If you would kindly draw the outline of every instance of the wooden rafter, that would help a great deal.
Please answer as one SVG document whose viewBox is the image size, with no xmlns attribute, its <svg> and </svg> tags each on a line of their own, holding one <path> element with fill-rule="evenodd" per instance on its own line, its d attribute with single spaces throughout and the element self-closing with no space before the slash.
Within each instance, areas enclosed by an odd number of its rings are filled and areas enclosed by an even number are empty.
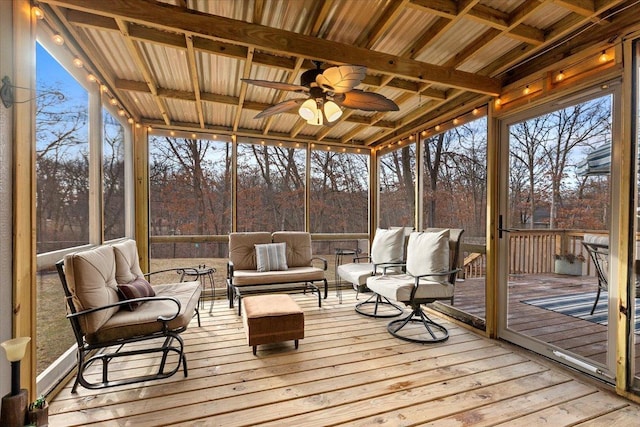
<svg viewBox="0 0 640 427">
<path fill-rule="evenodd" d="M 127 48 L 135 63 L 145 79 L 146 83 L 153 98 L 160 111 L 160 113 L 167 125 L 170 125 L 170 120 L 165 102 L 157 95 L 157 87 L 151 71 L 149 68 L 139 47 L 129 36 L 127 23 L 119 19 L 115 20 L 124 38 Z"/>
<path fill-rule="evenodd" d="M 313 59 L 335 63 L 348 63 L 365 65 L 369 70 L 385 74 L 391 74 L 413 80 L 437 83 L 485 94 L 495 95 L 499 93 L 500 81 L 484 76 L 450 69 L 367 49 L 283 30 L 254 24 L 219 16 L 191 13 L 173 6 L 142 0 L 134 3 L 126 0 L 113 0 L 109 2 L 91 2 L 90 8 L 84 0 L 47 0 L 52 4 L 102 15 L 175 32 L 196 33 L 203 37 L 226 40 L 279 54 L 299 56 L 313 55 Z M 274 44 L 274 40 L 281 41 Z"/>
<path fill-rule="evenodd" d="M 196 109 L 201 128 L 205 128 L 205 122 L 201 99 L 201 93 L 195 54 L 192 38 L 191 36 L 186 36 L 187 55 L 188 61 L 190 78 L 195 98 Z"/>
<path fill-rule="evenodd" d="M 136 120 L 156 126 L 179 126 L 183 128 L 217 130 L 266 137 L 375 145 L 397 135 L 421 120 L 431 120 L 432 116 L 467 100 L 486 99 L 499 93 L 503 85 L 517 80 L 584 48 L 584 43 L 599 44 L 616 36 L 615 26 L 633 27 L 634 11 L 640 10 L 631 0 L 514 0 L 515 7 L 479 0 L 403 0 L 379 2 L 371 8 L 371 22 L 351 21 L 349 4 L 339 0 L 317 0 L 301 14 L 294 26 L 291 15 L 282 21 L 274 20 L 270 2 L 262 0 L 241 0 L 244 21 L 206 13 L 209 8 L 188 0 L 89 0 L 39 0 L 47 10 L 52 10 L 79 50 L 86 51 L 90 66 Z M 237 70 L 231 80 L 257 75 L 256 65 L 284 71 L 282 83 L 296 84 L 301 71 L 315 67 L 313 60 L 321 60 L 325 65 L 360 64 L 369 69 L 359 89 L 374 90 L 387 87 L 399 90 L 392 98 L 400 107 L 401 113 L 382 113 L 364 116 L 347 107 L 339 121 L 350 124 L 315 129 L 310 137 L 306 122 L 300 119 L 286 130 L 273 131 L 278 115 L 263 119 L 258 130 L 247 129 L 247 110 L 260 111 L 286 99 L 290 91 L 275 91 L 270 103 L 258 102 L 246 97 L 247 93 L 266 94 L 267 89 L 261 88 L 247 92 L 247 85 L 238 84 L 227 93 L 203 92 L 203 80 L 197 59 L 200 53 L 220 67 Z M 175 74 L 172 79 L 156 81 L 162 74 L 150 68 L 157 59 L 146 54 L 145 46 L 161 46 L 182 51 L 180 69 L 189 71 L 183 75 Z M 398 18 L 412 8 L 431 16 L 431 25 L 417 28 L 409 35 Z M 225 123 L 211 123 L 204 113 L 204 102 L 235 106 L 234 113 Z M 505 38 L 521 41 L 519 45 L 489 63 L 478 54 Z M 466 21 L 473 24 L 476 37 L 454 47 L 444 39 L 452 36 L 452 30 L 464 27 Z M 122 67 L 100 51 L 109 51 L 100 44 L 113 36 L 127 47 L 122 52 Z M 187 101 L 195 116 L 177 121 L 168 109 L 169 99 Z M 140 117 L 142 111 L 133 101 L 136 92 L 147 93 L 154 104 L 144 106 L 147 112 L 159 109 L 162 121 L 153 113 L 148 117 Z M 541 8 L 548 8 L 563 18 L 542 26 Z M 398 37 L 397 54 L 388 54 L 376 48 L 391 42 L 393 37 Z M 431 49 L 437 52 L 437 65 L 419 61 Z M 623 6 L 624 16 L 609 15 L 615 6 Z M 425 97 L 418 107 L 407 101 L 416 96 Z M 367 129 L 372 126 L 380 129 L 374 135 Z M 280 29 L 279 24 L 294 31 Z M 355 40 L 347 44 L 338 40 Z M 282 114 L 297 114 L 294 110 Z"/>
</svg>

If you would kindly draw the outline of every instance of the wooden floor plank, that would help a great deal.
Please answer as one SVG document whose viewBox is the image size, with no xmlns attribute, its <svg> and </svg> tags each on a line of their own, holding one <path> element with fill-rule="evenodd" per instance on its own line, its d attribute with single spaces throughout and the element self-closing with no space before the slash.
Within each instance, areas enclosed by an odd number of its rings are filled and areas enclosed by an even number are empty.
<svg viewBox="0 0 640 427">
<path fill-rule="evenodd" d="M 596 417 L 601 416 L 628 406 L 630 404 L 610 394 L 599 391 L 580 398 L 551 407 L 531 414 L 518 419 L 518 422 L 524 425 L 539 425 L 560 426 L 573 425 L 590 419 Z M 630 419 L 619 425 L 637 425 L 637 420 Z M 504 427 L 513 426 L 513 423 L 506 422 L 495 425 Z"/>
<path fill-rule="evenodd" d="M 603 427 L 626 426 L 634 425 L 629 423 L 635 420 L 636 424 L 640 424 L 640 408 L 635 406 L 629 406 L 616 410 L 601 416 L 594 418 L 583 423 L 576 424 L 576 427 Z"/>
<path fill-rule="evenodd" d="M 77 394 L 70 394 L 71 382 L 49 403 L 50 426 L 92 425 L 113 426 L 199 425 L 216 426 L 253 425 L 353 425 L 426 423 L 432 420 L 438 425 L 474 425 L 468 420 L 514 425 L 514 420 L 532 420 L 564 411 L 574 415 L 565 419 L 581 422 L 609 419 L 624 422 L 627 416 L 637 420 L 638 412 L 624 410 L 639 407 L 622 398 L 576 378 L 574 374 L 539 360 L 536 356 L 508 344 L 485 338 L 444 319 L 438 319 L 450 330 L 450 340 L 434 345 L 415 344 L 393 338 L 386 330 L 387 319 L 372 319 L 354 313 L 355 293 L 345 289 L 341 305 L 333 293 L 317 308 L 317 300 L 301 295 L 293 296 L 305 312 L 305 336 L 297 350 L 288 342 L 259 347 L 258 355 L 254 356 L 246 341 L 240 317 L 222 301 L 215 302 L 212 316 L 203 313 L 200 328 L 194 320 L 183 336 L 188 359 L 189 377 L 178 374 L 163 380 L 102 390 L 89 390 L 79 387 Z M 153 357 L 133 357 L 114 366 L 114 372 L 145 372 L 154 362 Z M 587 404 L 593 408 L 581 413 L 581 408 Z"/>
<path fill-rule="evenodd" d="M 531 390 L 529 393 L 470 410 L 462 411 L 447 417 L 439 418 L 435 421 L 418 424 L 423 426 L 438 427 L 453 427 L 472 426 L 476 427 L 491 426 L 498 422 L 512 420 L 516 422 L 519 418 L 536 411 L 590 394 L 594 392 L 593 388 L 575 381 L 569 381 L 539 390 Z"/>
</svg>

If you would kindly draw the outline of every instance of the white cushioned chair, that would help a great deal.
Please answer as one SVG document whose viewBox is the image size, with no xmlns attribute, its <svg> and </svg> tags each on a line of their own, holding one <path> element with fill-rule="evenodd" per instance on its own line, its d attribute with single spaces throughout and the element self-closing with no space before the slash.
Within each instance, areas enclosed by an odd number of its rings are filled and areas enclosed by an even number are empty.
<svg viewBox="0 0 640 427">
<path fill-rule="evenodd" d="M 440 342 L 448 339 L 448 332 L 446 328 L 430 319 L 424 312 L 421 306 L 438 300 L 448 300 L 453 301 L 455 281 L 459 270 L 457 266 L 459 257 L 462 229 L 428 229 L 427 231 L 410 233 L 407 249 L 406 272 L 402 274 L 370 276 L 367 280 L 367 287 L 384 298 L 401 302 L 411 308 L 411 313 L 404 318 L 391 321 L 386 328 L 391 334 L 401 339 L 413 342 L 426 343 Z M 409 324 L 418 324 L 418 328 L 402 329 Z"/>
<path fill-rule="evenodd" d="M 340 279 L 352 283 L 354 289 L 358 292 L 367 290 L 367 278 L 377 274 L 397 274 L 403 270 L 406 238 L 413 229 L 404 227 L 386 229 L 377 229 L 371 246 L 370 255 L 354 257 L 354 262 L 340 265 L 337 269 L 337 273 Z M 355 305 L 355 310 L 360 314 L 371 317 L 395 317 L 403 313 L 402 307 L 398 306 L 379 294 L 374 293 L 366 300 Z"/>
</svg>

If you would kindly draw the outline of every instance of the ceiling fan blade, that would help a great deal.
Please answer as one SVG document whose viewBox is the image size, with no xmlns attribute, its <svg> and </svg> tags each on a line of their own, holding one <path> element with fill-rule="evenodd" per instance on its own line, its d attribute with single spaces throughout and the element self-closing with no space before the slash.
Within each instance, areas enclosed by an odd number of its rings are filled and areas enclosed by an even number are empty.
<svg viewBox="0 0 640 427">
<path fill-rule="evenodd" d="M 246 79 L 242 78 L 241 80 L 246 83 L 251 84 L 258 86 L 281 90 L 299 92 L 307 92 L 309 88 L 299 85 L 278 82 L 263 80 Z"/>
<path fill-rule="evenodd" d="M 334 97 L 334 101 L 341 106 L 354 109 L 358 109 L 366 111 L 398 111 L 399 108 L 396 103 L 380 94 L 370 92 L 366 92 L 355 89 L 351 91 Z"/>
<path fill-rule="evenodd" d="M 320 75 L 316 76 L 316 83 L 326 91 L 337 93 L 345 93 L 351 91 L 362 82 L 366 75 L 366 67 L 362 66 L 348 65 L 329 67 Z"/>
<path fill-rule="evenodd" d="M 284 101 L 269 107 L 264 110 L 255 116 L 254 118 L 257 119 L 268 117 L 275 114 L 283 113 L 288 111 L 299 107 L 306 99 L 289 99 L 291 100 Z"/>
</svg>

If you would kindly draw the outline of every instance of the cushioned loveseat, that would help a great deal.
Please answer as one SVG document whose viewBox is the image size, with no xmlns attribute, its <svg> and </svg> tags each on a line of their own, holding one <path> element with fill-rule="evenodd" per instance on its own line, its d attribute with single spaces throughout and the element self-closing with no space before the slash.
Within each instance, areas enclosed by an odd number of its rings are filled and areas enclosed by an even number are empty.
<svg viewBox="0 0 640 427">
<path fill-rule="evenodd" d="M 182 364 L 185 377 L 188 375 L 183 341 L 180 335 L 187 327 L 196 312 L 201 291 L 199 281 L 150 286 L 140 268 L 136 244 L 132 239 L 111 245 L 105 245 L 67 255 L 56 265 L 64 290 L 68 307 L 68 314 L 77 342 L 77 376 L 71 392 L 75 392 L 78 384 L 91 389 L 120 385 L 168 377 L 177 372 Z M 126 369 L 116 372 L 120 379 L 112 380 L 109 374 L 109 362 L 125 356 L 154 353 L 158 355 L 159 368 L 157 372 L 127 375 Z M 103 371 L 93 383 L 85 375 L 85 370 L 95 362 Z M 166 370 L 168 364 L 173 368 Z"/>
<path fill-rule="evenodd" d="M 243 295 L 255 293 L 267 293 L 281 291 L 299 290 L 317 293 L 319 306 L 321 306 L 321 299 L 320 292 L 315 283 L 324 282 L 324 297 L 327 297 L 328 285 L 325 275 L 327 267 L 327 261 L 322 258 L 312 256 L 311 235 L 306 232 L 280 231 L 275 233 L 263 232 L 238 232 L 229 234 L 229 258 L 227 268 L 227 293 L 230 307 L 234 308 L 234 300 L 238 299 L 238 314 L 241 314 L 241 299 Z M 314 261 L 320 262 L 321 267 L 312 265 Z"/>
</svg>

